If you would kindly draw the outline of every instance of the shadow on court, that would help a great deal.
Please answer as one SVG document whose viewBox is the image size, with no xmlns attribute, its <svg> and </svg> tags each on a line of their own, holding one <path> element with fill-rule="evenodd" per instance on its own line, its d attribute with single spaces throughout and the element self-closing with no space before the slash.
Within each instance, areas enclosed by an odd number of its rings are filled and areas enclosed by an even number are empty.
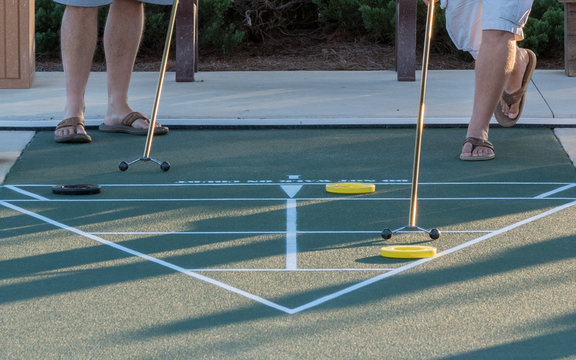
<svg viewBox="0 0 576 360">
<path fill-rule="evenodd" d="M 174 130 L 168 137 L 156 137 L 151 156 L 172 163 L 168 173 L 151 163 L 136 163 L 125 172 L 118 171 L 118 162 L 139 157 L 145 139 L 93 132 L 94 143 L 86 146 L 54 145 L 51 132 L 39 132 L 12 170 L 0 192 L 0 304 L 2 308 L 0 358 L 182 358 L 297 359 L 310 358 L 477 359 L 510 356 L 517 358 L 556 358 L 573 356 L 575 292 L 572 273 L 575 266 L 576 170 L 549 129 L 494 129 L 490 133 L 498 154 L 495 161 L 472 163 L 457 160 L 465 129 L 425 129 L 422 157 L 419 223 L 440 228 L 445 233 L 435 242 L 423 234 L 397 235 L 385 243 L 378 235 L 383 228 L 405 226 L 408 218 L 414 130 L 403 129 Z M 378 256 L 379 248 L 388 242 L 435 245 L 441 255 L 425 261 L 389 259 Z M 324 192 L 326 182 L 365 181 L 377 183 L 375 194 L 344 196 Z M 51 193 L 51 184 L 96 183 L 102 186 L 102 194 L 86 196 L 59 196 Z"/>
</svg>

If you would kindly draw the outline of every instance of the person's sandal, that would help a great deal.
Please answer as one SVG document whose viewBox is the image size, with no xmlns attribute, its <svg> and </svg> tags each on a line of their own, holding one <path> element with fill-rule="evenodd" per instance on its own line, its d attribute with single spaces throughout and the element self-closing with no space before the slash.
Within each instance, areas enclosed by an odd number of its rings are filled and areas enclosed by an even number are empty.
<svg viewBox="0 0 576 360">
<path fill-rule="evenodd" d="M 504 127 L 512 127 L 517 123 L 522 113 L 525 101 L 526 93 L 536 66 L 537 59 L 535 54 L 531 50 L 525 49 L 527 52 L 529 60 L 523 77 L 521 88 L 512 94 L 507 93 L 504 91 L 501 97 L 501 100 L 496 107 L 494 112 L 494 116 L 500 125 Z M 501 102 L 504 102 L 509 107 L 516 103 L 519 103 L 519 110 L 518 115 L 514 118 L 508 117 L 502 110 L 502 106 Z"/>
<path fill-rule="evenodd" d="M 150 124 L 150 120 L 143 114 L 139 112 L 132 112 L 127 115 L 123 119 L 120 124 L 114 125 L 107 125 L 103 123 L 99 126 L 99 130 L 103 132 L 114 133 L 122 133 L 134 135 L 147 136 L 149 128 L 136 128 L 131 125 L 137 120 L 141 119 Z M 165 135 L 169 133 L 169 128 L 164 126 L 157 126 L 154 130 L 154 135 Z"/>
<path fill-rule="evenodd" d="M 58 124 L 55 130 L 59 130 L 63 128 L 70 127 L 74 127 L 74 133 L 67 135 L 60 136 L 54 135 L 55 142 L 60 143 L 89 143 L 93 140 L 88 134 L 82 133 L 77 133 L 77 127 L 81 125 L 84 129 L 84 120 L 79 117 L 72 117 L 63 120 Z"/>
<path fill-rule="evenodd" d="M 491 149 L 494 153 L 494 148 L 493 144 L 489 141 L 478 138 L 473 137 L 469 137 L 465 139 L 463 145 L 469 142 L 472 146 L 470 153 L 472 154 L 474 150 L 478 147 L 485 147 Z M 467 161 L 478 161 L 491 160 L 495 158 L 495 153 L 490 155 L 480 156 L 473 156 L 475 155 L 468 156 L 464 156 L 460 155 L 460 160 Z"/>
</svg>

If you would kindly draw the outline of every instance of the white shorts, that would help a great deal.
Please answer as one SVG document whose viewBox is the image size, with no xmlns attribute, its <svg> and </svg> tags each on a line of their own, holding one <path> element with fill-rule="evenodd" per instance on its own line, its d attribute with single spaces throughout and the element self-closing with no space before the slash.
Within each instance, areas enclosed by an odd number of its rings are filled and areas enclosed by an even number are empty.
<svg viewBox="0 0 576 360">
<path fill-rule="evenodd" d="M 446 9 L 446 24 L 447 30 L 452 40 L 458 49 L 470 52 L 475 58 L 480 47 L 483 30 L 497 30 L 506 31 L 514 34 L 517 41 L 524 39 L 523 29 L 528 19 L 532 6 L 533 0 L 441 0 L 441 7 Z"/>
<path fill-rule="evenodd" d="M 81 7 L 94 7 L 107 5 L 111 4 L 114 0 L 52 0 L 55 2 L 60 4 Z M 173 5 L 174 0 L 138 0 L 138 1 L 146 3 L 164 5 Z"/>
</svg>

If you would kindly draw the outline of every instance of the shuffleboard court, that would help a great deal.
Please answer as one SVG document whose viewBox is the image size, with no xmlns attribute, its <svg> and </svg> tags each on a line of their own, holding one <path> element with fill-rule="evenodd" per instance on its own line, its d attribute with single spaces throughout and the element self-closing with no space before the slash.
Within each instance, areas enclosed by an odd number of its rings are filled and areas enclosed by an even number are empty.
<svg viewBox="0 0 576 360">
<path fill-rule="evenodd" d="M 470 164 L 457 160 L 462 129 L 426 129 L 423 153 L 418 216 L 420 226 L 440 228 L 442 235 L 436 242 L 423 234 L 396 234 L 386 242 L 379 236 L 382 229 L 406 226 L 409 211 L 412 133 L 409 129 L 302 129 L 294 130 L 173 131 L 167 139 L 158 138 L 156 158 L 172 162 L 170 172 L 163 172 L 152 164 L 140 163 L 121 173 L 115 164 L 130 157 L 142 140 L 95 133 L 95 143 L 84 147 L 53 146 L 48 132 L 38 134 L 0 188 L 1 256 L 0 304 L 3 310 L 3 333 L 12 334 L 0 342 L 5 358 L 16 358 L 20 354 L 75 358 L 98 357 L 139 358 L 377 358 L 383 353 L 395 359 L 483 358 L 502 353 L 564 357 L 573 355 L 574 264 L 575 256 L 576 172 L 549 129 L 515 129 L 515 138 L 509 140 L 504 129 L 493 129 L 493 138 L 502 143 L 493 162 Z M 420 259 L 393 259 L 379 256 L 381 246 L 399 244 L 436 246 L 437 256 Z M 102 192 L 87 196 L 53 194 L 52 185 L 95 182 Z M 326 192 L 326 184 L 337 182 L 373 183 L 376 191 L 364 194 L 338 194 Z M 33 335 L 39 328 L 44 337 Z"/>
</svg>

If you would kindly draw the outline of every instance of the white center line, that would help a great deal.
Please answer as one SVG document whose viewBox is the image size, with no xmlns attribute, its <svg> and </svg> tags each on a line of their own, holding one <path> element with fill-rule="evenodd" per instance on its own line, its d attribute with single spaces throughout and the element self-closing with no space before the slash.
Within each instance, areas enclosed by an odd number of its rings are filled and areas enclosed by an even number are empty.
<svg viewBox="0 0 576 360">
<path fill-rule="evenodd" d="M 286 205 L 286 269 L 293 270 L 297 269 L 297 205 L 297 201 L 293 199 L 288 199 Z"/>
</svg>

